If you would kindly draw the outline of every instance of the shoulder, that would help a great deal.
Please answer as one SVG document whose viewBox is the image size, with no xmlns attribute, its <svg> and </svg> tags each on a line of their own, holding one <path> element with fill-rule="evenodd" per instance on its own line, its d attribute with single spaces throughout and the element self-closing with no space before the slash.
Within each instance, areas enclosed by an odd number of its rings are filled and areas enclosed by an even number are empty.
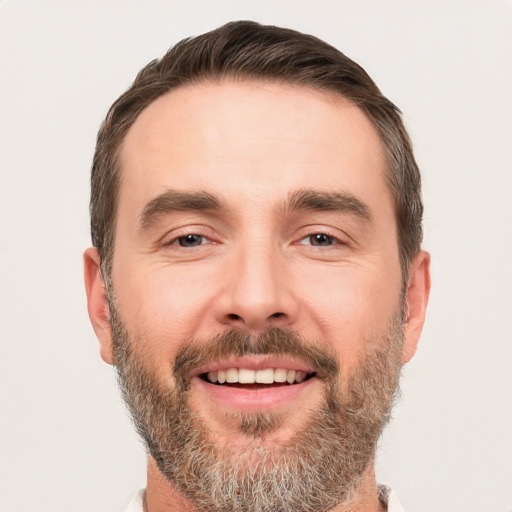
<svg viewBox="0 0 512 512">
<path fill-rule="evenodd" d="M 381 484 L 378 488 L 379 498 L 380 501 L 387 506 L 387 512 L 406 512 L 405 510 L 399 501 L 397 496 L 394 490 L 390 486 Z"/>
<path fill-rule="evenodd" d="M 129 505 L 125 512 L 143 512 L 143 503 L 144 499 L 145 489 L 140 489 L 137 493 L 132 500 Z"/>
</svg>

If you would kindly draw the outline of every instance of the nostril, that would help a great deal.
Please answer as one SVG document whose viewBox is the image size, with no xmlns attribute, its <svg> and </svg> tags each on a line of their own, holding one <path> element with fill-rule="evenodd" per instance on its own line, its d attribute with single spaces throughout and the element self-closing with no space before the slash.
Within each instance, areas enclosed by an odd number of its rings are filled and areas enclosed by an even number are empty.
<svg viewBox="0 0 512 512">
<path fill-rule="evenodd" d="M 224 321 L 232 323 L 235 325 L 240 324 L 246 325 L 250 328 L 259 329 L 263 327 L 265 322 L 269 322 L 273 323 L 272 320 L 285 319 L 287 316 L 287 314 L 282 312 L 276 312 L 267 317 L 258 318 L 257 315 L 251 316 L 250 314 L 246 316 L 233 313 L 229 313 L 224 316 Z"/>
</svg>

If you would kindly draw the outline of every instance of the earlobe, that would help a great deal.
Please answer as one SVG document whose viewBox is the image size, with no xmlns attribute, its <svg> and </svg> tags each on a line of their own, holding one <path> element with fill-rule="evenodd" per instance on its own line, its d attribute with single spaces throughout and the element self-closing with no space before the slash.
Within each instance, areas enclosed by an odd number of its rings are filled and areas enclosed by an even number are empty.
<svg viewBox="0 0 512 512">
<path fill-rule="evenodd" d="M 109 364 L 113 363 L 112 352 L 112 339 L 109 318 L 109 309 L 106 289 L 100 271 L 100 260 L 97 248 L 91 247 L 84 252 L 84 278 L 86 290 L 89 317 L 97 337 L 100 343 L 100 353 L 103 360 Z"/>
<path fill-rule="evenodd" d="M 430 276 L 430 255 L 424 251 L 420 251 L 413 259 L 409 266 L 409 279 L 405 298 L 406 302 L 405 307 L 404 330 L 404 343 L 402 355 L 402 362 L 407 363 L 415 354 L 424 322 L 429 296 L 431 283 Z"/>
</svg>

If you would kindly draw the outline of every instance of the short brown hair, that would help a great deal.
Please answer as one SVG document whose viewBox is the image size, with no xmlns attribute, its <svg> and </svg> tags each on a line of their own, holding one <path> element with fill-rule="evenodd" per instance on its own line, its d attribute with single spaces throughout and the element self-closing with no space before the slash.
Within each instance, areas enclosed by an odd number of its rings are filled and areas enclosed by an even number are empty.
<svg viewBox="0 0 512 512">
<path fill-rule="evenodd" d="M 182 40 L 173 47 L 160 59 L 152 61 L 141 70 L 130 88 L 117 99 L 111 107 L 99 131 L 92 167 L 90 208 L 92 243 L 98 249 L 105 277 L 110 275 L 114 249 L 117 204 L 120 179 L 120 151 L 125 135 L 143 109 L 159 97 L 176 88 L 188 84 L 225 79 L 274 81 L 302 85 L 323 91 L 336 93 L 352 102 L 364 111 L 380 135 L 385 151 L 388 170 L 386 178 L 395 203 L 400 261 L 404 275 L 413 256 L 419 251 L 422 238 L 422 217 L 421 182 L 419 170 L 415 161 L 410 140 L 397 107 L 383 95 L 364 69 L 333 47 L 318 38 L 292 30 L 245 21 L 230 22 L 217 29 L 199 36 Z"/>
</svg>

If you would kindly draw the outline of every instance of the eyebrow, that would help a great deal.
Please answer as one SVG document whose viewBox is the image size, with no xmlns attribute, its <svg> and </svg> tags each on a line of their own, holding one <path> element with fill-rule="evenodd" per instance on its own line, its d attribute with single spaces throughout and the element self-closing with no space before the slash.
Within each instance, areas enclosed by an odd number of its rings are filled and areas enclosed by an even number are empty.
<svg viewBox="0 0 512 512">
<path fill-rule="evenodd" d="M 188 192 L 169 190 L 151 200 L 144 208 L 139 219 L 139 224 L 142 229 L 147 229 L 153 225 L 159 218 L 173 212 L 180 212 L 192 210 L 211 211 L 219 211 L 225 209 L 218 198 L 204 191 Z"/>
<path fill-rule="evenodd" d="M 218 212 L 227 209 L 218 198 L 205 191 L 189 192 L 173 190 L 168 190 L 147 203 L 139 218 L 140 229 L 148 229 L 162 217 L 173 212 L 182 212 L 192 210 Z M 366 221 L 372 221 L 370 210 L 365 203 L 352 194 L 344 191 L 332 192 L 304 189 L 292 192 L 282 206 L 282 211 L 331 211 L 351 214 Z"/>
<path fill-rule="evenodd" d="M 290 210 L 293 211 L 307 210 L 314 211 L 331 211 L 351 214 L 363 220 L 370 222 L 372 219 L 370 208 L 361 200 L 351 193 L 343 191 L 331 192 L 303 189 L 292 193 L 284 206 L 284 211 Z"/>
</svg>

